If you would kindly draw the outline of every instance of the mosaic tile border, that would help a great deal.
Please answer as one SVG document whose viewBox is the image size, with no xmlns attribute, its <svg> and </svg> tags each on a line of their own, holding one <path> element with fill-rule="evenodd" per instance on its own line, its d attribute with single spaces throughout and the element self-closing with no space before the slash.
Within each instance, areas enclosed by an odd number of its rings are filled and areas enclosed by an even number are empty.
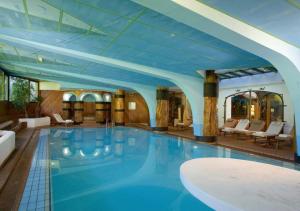
<svg viewBox="0 0 300 211">
<path fill-rule="evenodd" d="M 41 130 L 39 137 L 38 144 L 36 149 L 34 155 L 31 165 L 30 171 L 28 176 L 23 194 L 19 207 L 19 211 L 51 211 L 50 204 L 50 200 L 49 177 L 49 170 L 48 147 L 48 135 L 47 130 Z"/>
</svg>

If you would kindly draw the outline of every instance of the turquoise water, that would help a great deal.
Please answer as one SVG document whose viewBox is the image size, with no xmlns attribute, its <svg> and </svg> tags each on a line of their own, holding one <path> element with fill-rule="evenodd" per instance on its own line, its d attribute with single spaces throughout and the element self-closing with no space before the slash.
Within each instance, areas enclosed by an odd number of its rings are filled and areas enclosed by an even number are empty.
<svg viewBox="0 0 300 211">
<path fill-rule="evenodd" d="M 155 133 L 138 129 L 121 127 L 117 127 L 110 129 L 100 128 L 50 129 L 48 136 L 50 163 L 51 210 L 90 210 L 113 211 L 121 210 L 130 211 L 160 211 L 172 210 L 176 211 L 211 210 L 211 209 L 188 193 L 181 184 L 179 176 L 179 167 L 184 161 L 200 157 L 228 157 L 258 161 L 291 168 L 299 168 L 294 164 L 261 157 L 227 149 L 194 142 L 184 139 Z"/>
</svg>

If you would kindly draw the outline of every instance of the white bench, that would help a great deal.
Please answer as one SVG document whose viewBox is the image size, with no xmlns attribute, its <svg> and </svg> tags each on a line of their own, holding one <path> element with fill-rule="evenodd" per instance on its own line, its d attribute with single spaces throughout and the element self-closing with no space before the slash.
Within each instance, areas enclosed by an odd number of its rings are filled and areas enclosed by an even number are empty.
<svg viewBox="0 0 300 211">
<path fill-rule="evenodd" d="M 0 130 L 0 167 L 2 164 L 9 156 L 15 148 L 15 132 L 11 131 L 8 131 Z"/>
<path fill-rule="evenodd" d="M 51 121 L 50 117 L 42 117 L 40 118 L 23 118 L 19 119 L 19 122 L 26 122 L 28 128 L 32 128 L 44 126 L 49 126 Z"/>
</svg>

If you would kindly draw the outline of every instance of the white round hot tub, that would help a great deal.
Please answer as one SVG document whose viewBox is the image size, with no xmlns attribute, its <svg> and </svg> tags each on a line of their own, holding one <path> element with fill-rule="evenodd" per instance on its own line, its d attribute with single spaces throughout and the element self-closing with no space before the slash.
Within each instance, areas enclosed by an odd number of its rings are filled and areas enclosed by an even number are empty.
<svg viewBox="0 0 300 211">
<path fill-rule="evenodd" d="M 270 210 L 274 211 L 277 210 L 283 211 L 292 210 L 300 210 L 300 171 L 290 169 L 272 165 L 250 161 L 226 158 L 200 158 L 187 161 L 180 166 L 180 175 L 182 183 L 189 192 L 204 203 L 216 210 Z"/>
</svg>

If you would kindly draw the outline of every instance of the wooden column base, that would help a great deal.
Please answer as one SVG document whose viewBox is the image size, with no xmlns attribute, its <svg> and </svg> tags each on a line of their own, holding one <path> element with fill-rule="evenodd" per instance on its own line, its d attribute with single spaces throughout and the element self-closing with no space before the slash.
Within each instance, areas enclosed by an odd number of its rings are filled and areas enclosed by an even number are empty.
<svg viewBox="0 0 300 211">
<path fill-rule="evenodd" d="M 216 142 L 217 138 L 216 136 L 195 136 L 195 137 L 197 141 L 206 142 Z"/>
<path fill-rule="evenodd" d="M 104 121 L 96 121 L 96 123 L 103 124 L 107 123 Z"/>
<path fill-rule="evenodd" d="M 152 127 L 151 129 L 154 131 L 167 131 L 168 129 L 168 127 Z"/>
</svg>

